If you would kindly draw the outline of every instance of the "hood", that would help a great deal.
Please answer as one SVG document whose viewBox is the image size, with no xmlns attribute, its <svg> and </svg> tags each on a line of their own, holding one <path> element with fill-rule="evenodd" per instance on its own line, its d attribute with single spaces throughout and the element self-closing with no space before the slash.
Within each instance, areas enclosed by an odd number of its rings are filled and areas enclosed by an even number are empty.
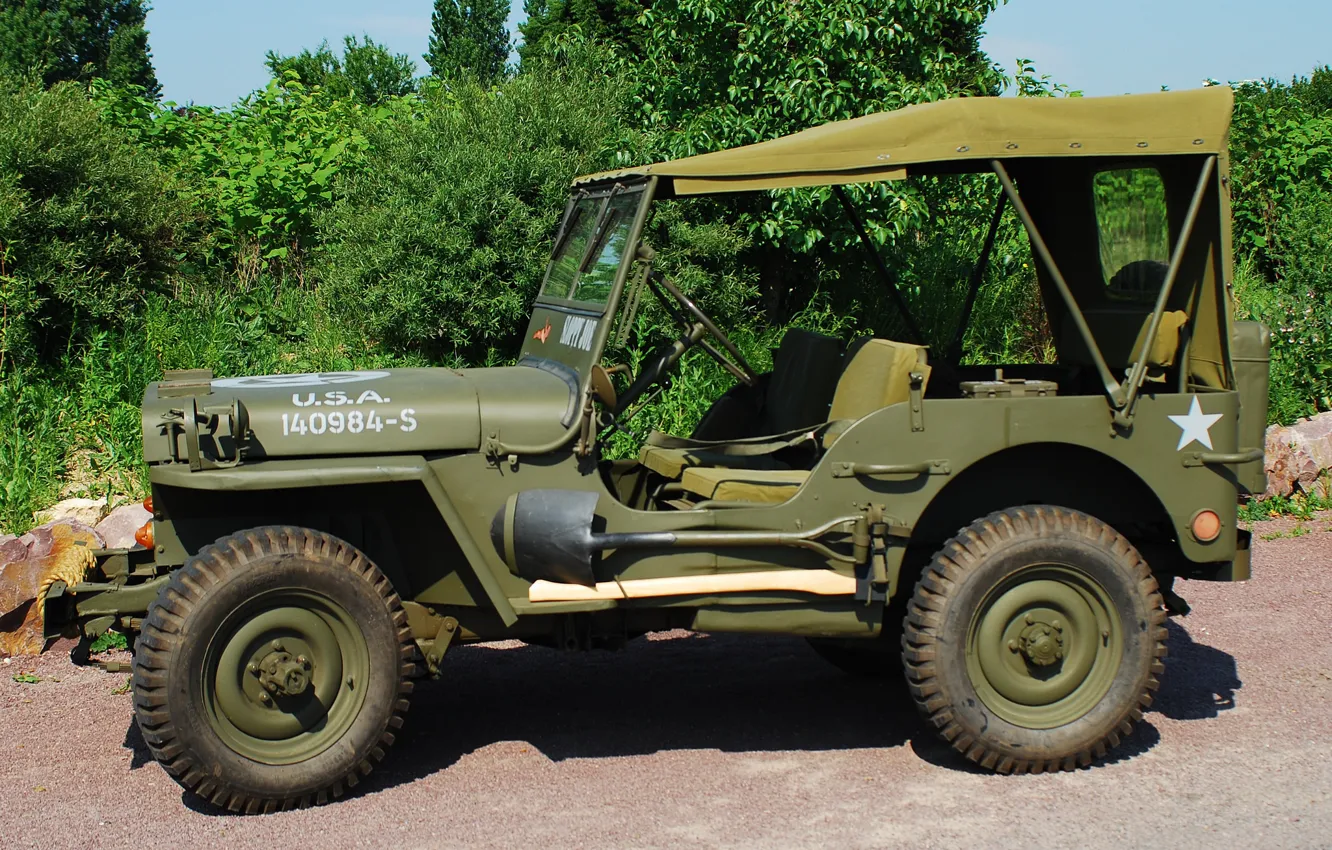
<svg viewBox="0 0 1332 850">
<path fill-rule="evenodd" d="M 186 420 L 194 414 L 199 451 L 205 458 L 226 460 L 235 456 L 231 432 L 238 418 L 248 433 L 244 460 L 252 461 L 275 457 L 420 453 L 479 449 L 483 433 L 497 433 L 507 442 L 545 442 L 564 432 L 576 411 L 577 379 L 556 369 L 524 366 L 462 370 L 426 368 L 277 375 L 212 379 L 205 371 L 148 385 L 143 403 L 144 457 L 148 463 L 187 461 L 194 440 Z"/>
</svg>

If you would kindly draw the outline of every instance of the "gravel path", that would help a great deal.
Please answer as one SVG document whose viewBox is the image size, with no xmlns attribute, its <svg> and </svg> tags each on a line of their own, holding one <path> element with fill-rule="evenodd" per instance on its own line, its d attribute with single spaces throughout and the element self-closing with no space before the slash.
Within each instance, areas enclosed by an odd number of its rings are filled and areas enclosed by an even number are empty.
<svg viewBox="0 0 1332 850">
<path fill-rule="evenodd" d="M 1241 584 L 1178 583 L 1195 613 L 1170 623 L 1170 658 L 1157 704 L 1111 763 L 1070 774 L 1002 778 L 968 770 L 923 729 L 899 687 L 850 679 L 827 667 L 798 640 L 665 634 L 616 653 L 566 654 L 509 643 L 459 649 L 449 656 L 447 679 L 419 687 L 404 735 L 363 794 L 324 808 L 258 817 L 228 816 L 187 797 L 149 758 L 132 721 L 125 676 L 70 664 L 67 649 L 0 668 L 0 847 L 517 847 L 1006 847 L 1080 840 L 1085 847 L 1332 847 L 1332 641 L 1332 516 L 1302 526 L 1310 533 L 1258 541 L 1252 582 Z M 1254 537 L 1288 533 L 1288 522 L 1261 524 Z M 11 677 L 31 669 L 42 681 L 24 685 Z"/>
</svg>

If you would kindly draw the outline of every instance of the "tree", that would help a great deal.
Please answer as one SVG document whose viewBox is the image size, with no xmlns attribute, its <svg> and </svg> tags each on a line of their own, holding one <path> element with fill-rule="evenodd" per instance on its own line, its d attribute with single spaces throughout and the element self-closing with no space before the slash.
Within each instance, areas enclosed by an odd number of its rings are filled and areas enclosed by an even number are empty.
<svg viewBox="0 0 1332 850">
<path fill-rule="evenodd" d="M 642 52 L 645 29 L 638 18 L 649 6 L 649 0 L 525 0 L 526 21 L 519 26 L 524 41 L 518 49 L 521 59 L 526 62 L 549 54 L 554 44 L 571 34 L 576 33 L 584 38 L 617 46 L 632 56 Z"/>
<path fill-rule="evenodd" d="M 437 78 L 453 78 L 469 74 L 484 82 L 494 81 L 504 73 L 512 42 L 505 24 L 509 13 L 509 0 L 435 0 L 429 51 L 424 57 Z"/>
<path fill-rule="evenodd" d="M 640 19 L 646 30 L 642 52 L 623 56 L 623 66 L 635 81 L 639 119 L 655 138 L 653 157 L 672 159 L 771 139 L 816 125 L 960 95 L 998 94 L 1004 77 L 978 48 L 983 21 L 1001 0 L 800 0 L 656 0 Z M 809 299 L 811 291 L 838 281 L 844 292 L 856 289 L 845 283 L 869 272 L 858 240 L 829 189 L 780 191 L 739 201 L 731 208 L 742 210 L 738 223 L 754 237 L 753 265 L 761 270 L 766 312 L 775 317 Z M 901 236 L 918 233 L 949 195 L 933 196 L 924 184 L 884 182 L 848 190 L 865 217 L 872 240 L 891 255 L 895 243 L 911 243 Z M 791 269 L 822 268 L 825 283 Z"/>
<path fill-rule="evenodd" d="M 47 87 L 64 80 L 85 81 L 92 78 L 104 78 L 117 85 L 141 85 L 154 99 L 161 91 L 151 61 L 146 24 L 147 5 L 141 0 L 0 0 L 0 72 L 12 75 L 35 74 Z"/>
<path fill-rule="evenodd" d="M 267 52 L 266 63 L 276 80 L 283 81 L 288 71 L 294 71 L 304 85 L 311 86 L 317 85 L 334 98 L 374 105 L 386 99 L 411 93 L 416 89 L 416 67 L 406 54 L 393 54 L 383 45 L 376 43 L 367 35 L 363 42 L 348 34 L 344 39 L 344 49 L 341 59 L 334 54 L 325 40 L 313 53 L 308 49 L 295 56 L 282 56 L 272 51 Z"/>
</svg>

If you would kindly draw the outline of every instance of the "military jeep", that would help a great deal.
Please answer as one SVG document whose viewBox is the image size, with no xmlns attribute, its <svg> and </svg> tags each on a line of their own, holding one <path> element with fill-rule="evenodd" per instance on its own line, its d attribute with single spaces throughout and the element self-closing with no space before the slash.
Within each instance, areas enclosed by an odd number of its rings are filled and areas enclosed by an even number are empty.
<svg viewBox="0 0 1332 850">
<path fill-rule="evenodd" d="M 61 597 L 85 623 L 139 628 L 132 683 L 137 724 L 156 759 L 187 789 L 231 810 L 263 811 L 324 801 L 348 791 L 384 757 L 403 720 L 416 676 L 442 673 L 452 646 L 509 638 L 573 649 L 614 646 L 657 629 L 806 636 L 826 659 L 849 670 L 903 675 L 926 720 L 963 758 L 1005 774 L 1085 767 L 1120 742 L 1150 704 L 1164 666 L 1167 608 L 1183 611 L 1173 578 L 1231 581 L 1249 578 L 1250 535 L 1237 527 L 1237 498 L 1262 485 L 1268 336 L 1260 325 L 1232 321 L 1227 153 L 1231 90 L 1220 88 L 1097 99 L 955 99 L 826 125 L 760 144 L 578 179 L 573 188 L 516 365 L 215 378 L 208 371 L 173 373 L 145 390 L 142 427 L 152 495 L 154 547 L 104 555 L 98 574 Z M 961 348 L 927 348 L 906 309 L 910 338 L 841 340 L 793 328 L 779 343 L 770 372 L 758 375 L 720 326 L 654 264 L 643 230 L 654 205 L 687 196 L 829 186 L 873 253 L 847 186 L 921 175 L 994 174 L 994 222 L 981 245 L 956 340 L 961 340 L 1007 207 L 1028 237 L 1055 354 L 1051 363 L 974 363 Z M 634 459 L 605 457 L 606 432 L 627 420 L 694 348 L 736 378 L 689 436 L 654 433 Z M 678 322 L 680 330 L 632 373 L 602 356 L 630 333 L 648 296 Z M 1107 202 L 1142 197 L 1135 224 L 1108 226 Z"/>
</svg>

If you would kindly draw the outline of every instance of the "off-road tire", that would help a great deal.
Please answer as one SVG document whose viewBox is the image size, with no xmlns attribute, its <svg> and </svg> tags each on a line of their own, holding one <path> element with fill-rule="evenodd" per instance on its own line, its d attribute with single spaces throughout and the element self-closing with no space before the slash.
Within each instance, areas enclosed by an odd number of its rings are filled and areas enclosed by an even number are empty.
<svg viewBox="0 0 1332 850">
<path fill-rule="evenodd" d="M 382 760 L 402 723 L 412 685 L 414 649 L 401 601 L 388 580 L 365 555 L 341 539 L 310 529 L 272 526 L 241 531 L 207 546 L 178 570 L 147 612 L 134 660 L 133 695 L 136 721 L 152 754 L 182 787 L 225 809 L 253 813 L 303 807 L 340 797 Z M 223 679 L 209 685 L 206 666 L 221 651 L 211 644 L 229 645 L 247 624 L 242 613 L 268 597 L 285 593 L 311 595 L 342 611 L 359 631 L 358 647 L 366 681 L 345 683 L 337 673 L 338 687 L 364 689 L 343 715 L 345 727 L 330 733 L 330 719 L 311 730 L 315 736 L 329 731 L 327 745 L 316 737 L 310 757 L 293 756 L 285 763 L 248 757 L 223 739 L 215 714 Z"/>
<path fill-rule="evenodd" d="M 1130 542 L 1098 519 L 1066 508 L 1033 505 L 997 512 L 975 522 L 947 542 L 924 571 L 909 603 L 902 641 L 904 670 L 912 696 L 932 727 L 953 749 L 981 767 L 1003 773 L 1036 773 L 1085 767 L 1119 744 L 1152 701 L 1166 654 L 1163 601 L 1150 569 Z M 967 666 L 972 635 L 983 633 L 975 618 L 989 616 L 1003 600 L 1000 591 L 1021 586 L 1030 570 L 1034 582 L 1045 564 L 1099 585 L 1108 604 L 1105 614 L 1117 613 L 1121 655 L 1105 669 L 1106 691 L 1088 710 L 1067 721 L 1035 729 L 1007 720 L 992 709 L 995 696 L 988 705 L 980 693 L 989 686 L 982 675 L 977 685 L 975 653 Z M 1011 640 L 1005 646 L 1022 659 Z M 1070 659 L 1077 638 L 1069 638 Z M 1104 651 L 1093 643 L 1092 653 Z"/>
</svg>

